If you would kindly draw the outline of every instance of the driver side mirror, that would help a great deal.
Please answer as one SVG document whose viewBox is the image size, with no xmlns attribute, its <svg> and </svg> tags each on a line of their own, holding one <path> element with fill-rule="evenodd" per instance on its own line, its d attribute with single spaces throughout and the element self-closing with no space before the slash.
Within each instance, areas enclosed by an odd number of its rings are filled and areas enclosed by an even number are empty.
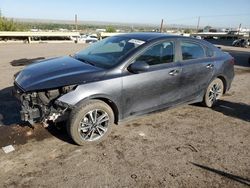
<svg viewBox="0 0 250 188">
<path fill-rule="evenodd" d="M 149 69 L 149 65 L 144 61 L 137 61 L 133 63 L 128 67 L 128 69 L 129 71 L 135 73 L 145 72 Z"/>
</svg>

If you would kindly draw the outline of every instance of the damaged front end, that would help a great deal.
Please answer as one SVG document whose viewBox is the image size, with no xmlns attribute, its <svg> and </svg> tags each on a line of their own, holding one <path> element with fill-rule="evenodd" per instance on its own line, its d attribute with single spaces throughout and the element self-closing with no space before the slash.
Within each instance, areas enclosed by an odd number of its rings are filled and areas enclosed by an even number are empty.
<svg viewBox="0 0 250 188">
<path fill-rule="evenodd" d="M 48 124 L 48 122 L 57 122 L 65 120 L 71 107 L 67 104 L 60 102 L 56 101 L 59 97 L 73 90 L 78 86 L 75 85 L 62 87 L 54 89 L 43 90 L 39 91 L 25 92 L 15 83 L 14 95 L 19 99 L 21 103 L 22 109 L 20 112 L 22 122 L 23 121 L 27 121 L 31 124 L 42 122 L 46 127 Z"/>
</svg>

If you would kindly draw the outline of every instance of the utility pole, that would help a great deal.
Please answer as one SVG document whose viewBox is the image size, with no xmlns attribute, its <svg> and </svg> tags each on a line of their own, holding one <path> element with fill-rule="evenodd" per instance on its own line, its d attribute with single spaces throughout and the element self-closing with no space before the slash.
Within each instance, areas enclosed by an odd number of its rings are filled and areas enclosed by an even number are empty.
<svg viewBox="0 0 250 188">
<path fill-rule="evenodd" d="M 197 29 L 197 33 L 198 33 L 200 22 L 200 15 L 198 18 Z"/>
<path fill-rule="evenodd" d="M 75 28 L 76 32 L 78 29 L 77 16 L 77 14 L 75 14 Z"/>
<path fill-rule="evenodd" d="M 240 35 L 241 26 L 241 22 L 238 28 L 238 35 Z"/>
<path fill-rule="evenodd" d="M 163 29 L 163 24 L 164 20 L 162 18 L 161 22 L 160 33 L 162 33 Z"/>
</svg>

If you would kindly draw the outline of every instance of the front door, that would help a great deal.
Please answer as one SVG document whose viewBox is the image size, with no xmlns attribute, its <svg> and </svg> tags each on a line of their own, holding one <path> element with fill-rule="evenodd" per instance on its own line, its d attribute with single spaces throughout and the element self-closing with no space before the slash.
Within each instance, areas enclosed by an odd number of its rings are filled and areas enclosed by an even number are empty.
<svg viewBox="0 0 250 188">
<path fill-rule="evenodd" d="M 151 46 L 135 58 L 134 62 L 139 61 L 143 61 L 149 64 L 149 68 L 146 72 L 134 73 L 130 72 L 127 70 L 126 74 L 123 78 L 123 88 L 122 92 L 123 110 L 124 118 L 125 118 L 131 115 L 142 114 L 159 108 L 166 105 L 174 102 L 178 100 L 179 95 L 178 94 L 181 71 L 180 65 L 175 61 L 175 47 L 174 42 L 170 41 L 164 41 Z"/>
</svg>

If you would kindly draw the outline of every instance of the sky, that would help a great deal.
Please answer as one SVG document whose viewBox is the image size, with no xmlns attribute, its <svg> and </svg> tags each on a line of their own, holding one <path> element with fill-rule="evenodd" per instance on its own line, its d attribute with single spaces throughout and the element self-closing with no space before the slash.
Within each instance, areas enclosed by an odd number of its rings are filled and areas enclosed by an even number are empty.
<svg viewBox="0 0 250 188">
<path fill-rule="evenodd" d="M 198 22 L 198 18 L 200 15 L 200 26 L 204 26 L 209 25 L 215 27 L 225 27 L 229 28 L 238 27 L 241 23 L 243 28 L 246 27 L 250 28 L 250 0 L 170 0 L 69 0 L 42 0 L 38 1 L 34 0 L 0 0 L 0 8 L 1 12 L 5 17 L 18 18 L 44 19 L 63 20 L 74 20 L 74 15 L 78 14 L 78 20 L 85 21 L 98 21 L 113 22 L 130 23 L 153 24 L 160 24 L 161 19 L 164 19 L 164 24 L 179 24 L 191 26 L 196 26 Z"/>
</svg>

